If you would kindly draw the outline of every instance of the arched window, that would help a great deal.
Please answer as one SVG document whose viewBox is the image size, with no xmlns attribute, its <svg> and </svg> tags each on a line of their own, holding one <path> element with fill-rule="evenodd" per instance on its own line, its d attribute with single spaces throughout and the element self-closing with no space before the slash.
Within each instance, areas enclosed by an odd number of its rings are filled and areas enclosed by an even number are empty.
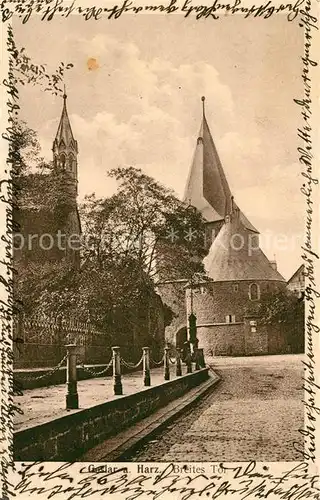
<svg viewBox="0 0 320 500">
<path fill-rule="evenodd" d="M 260 289 L 258 284 L 254 283 L 251 283 L 249 287 L 249 296 L 250 300 L 255 301 L 253 300 L 258 300 L 260 297 Z"/>
<path fill-rule="evenodd" d="M 66 158 L 64 154 L 61 154 L 60 157 L 60 164 L 63 169 L 65 168 Z"/>
</svg>

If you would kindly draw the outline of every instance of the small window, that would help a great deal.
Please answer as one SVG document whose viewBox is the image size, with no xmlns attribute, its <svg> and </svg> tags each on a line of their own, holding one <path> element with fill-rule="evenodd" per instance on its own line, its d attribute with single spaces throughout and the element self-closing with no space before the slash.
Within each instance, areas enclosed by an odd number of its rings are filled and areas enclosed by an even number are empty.
<svg viewBox="0 0 320 500">
<path fill-rule="evenodd" d="M 239 285 L 238 284 L 234 284 L 233 286 L 233 290 L 234 292 L 238 292 L 239 288 Z"/>
<path fill-rule="evenodd" d="M 235 323 L 235 315 L 226 315 L 226 323 Z"/>
<path fill-rule="evenodd" d="M 250 300 L 255 301 L 255 300 L 259 300 L 260 296 L 260 289 L 257 283 L 251 283 L 249 289 L 249 296 Z"/>
<path fill-rule="evenodd" d="M 256 333 L 257 331 L 257 322 L 256 320 L 252 320 L 249 322 L 250 328 L 251 333 Z"/>
</svg>

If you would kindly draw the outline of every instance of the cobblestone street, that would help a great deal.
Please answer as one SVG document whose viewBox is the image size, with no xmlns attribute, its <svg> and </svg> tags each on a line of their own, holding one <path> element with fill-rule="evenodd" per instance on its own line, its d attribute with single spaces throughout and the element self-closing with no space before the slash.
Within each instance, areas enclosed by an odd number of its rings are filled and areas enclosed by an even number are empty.
<svg viewBox="0 0 320 500">
<path fill-rule="evenodd" d="M 303 426 L 303 378 L 302 355 L 244 357 L 240 358 L 216 358 L 207 361 L 222 379 L 218 386 L 189 411 L 169 425 L 166 429 L 156 436 L 133 456 L 129 460 L 142 462 L 147 461 L 161 462 L 178 461 L 182 462 L 191 461 L 293 461 L 302 459 L 301 454 L 294 449 L 293 442 L 299 442 L 299 449 L 303 443 L 302 436 L 297 430 Z"/>
</svg>

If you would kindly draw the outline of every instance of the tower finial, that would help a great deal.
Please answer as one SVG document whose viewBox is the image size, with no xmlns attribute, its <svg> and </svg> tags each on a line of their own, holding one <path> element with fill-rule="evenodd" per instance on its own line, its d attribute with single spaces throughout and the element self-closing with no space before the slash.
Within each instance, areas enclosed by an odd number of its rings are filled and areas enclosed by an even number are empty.
<svg viewBox="0 0 320 500">
<path fill-rule="evenodd" d="M 203 112 L 203 117 L 205 114 L 205 96 L 202 96 L 201 98 L 202 102 Z"/>
<path fill-rule="evenodd" d="M 67 98 L 66 90 L 66 86 L 64 83 L 64 91 L 63 98 L 65 102 Z"/>
</svg>

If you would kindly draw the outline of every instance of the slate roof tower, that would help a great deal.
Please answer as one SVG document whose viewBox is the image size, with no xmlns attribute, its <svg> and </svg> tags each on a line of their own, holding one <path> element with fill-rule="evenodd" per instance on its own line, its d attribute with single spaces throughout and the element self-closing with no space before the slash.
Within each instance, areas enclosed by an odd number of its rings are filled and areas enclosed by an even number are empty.
<svg viewBox="0 0 320 500">
<path fill-rule="evenodd" d="M 67 103 L 66 105 L 67 97 L 66 92 L 64 89 L 63 102 L 63 107 L 61 116 L 55 139 L 54 139 L 52 148 L 54 164 L 55 168 L 66 171 L 69 175 L 71 185 L 73 189 L 74 195 L 76 197 L 78 193 L 78 162 L 77 158 L 78 154 L 78 146 L 77 142 L 74 138 L 67 110 Z"/>
<path fill-rule="evenodd" d="M 237 208 L 232 199 L 232 194 L 227 180 L 215 145 L 209 127 L 205 114 L 205 98 L 203 95 L 202 100 L 202 121 L 199 132 L 196 146 L 184 194 L 184 201 L 197 208 L 208 222 L 208 228 L 217 234 L 223 223 L 225 216 L 230 213 L 232 208 Z M 247 229 L 258 234 L 257 230 L 248 220 L 240 210 L 240 218 Z"/>
</svg>

